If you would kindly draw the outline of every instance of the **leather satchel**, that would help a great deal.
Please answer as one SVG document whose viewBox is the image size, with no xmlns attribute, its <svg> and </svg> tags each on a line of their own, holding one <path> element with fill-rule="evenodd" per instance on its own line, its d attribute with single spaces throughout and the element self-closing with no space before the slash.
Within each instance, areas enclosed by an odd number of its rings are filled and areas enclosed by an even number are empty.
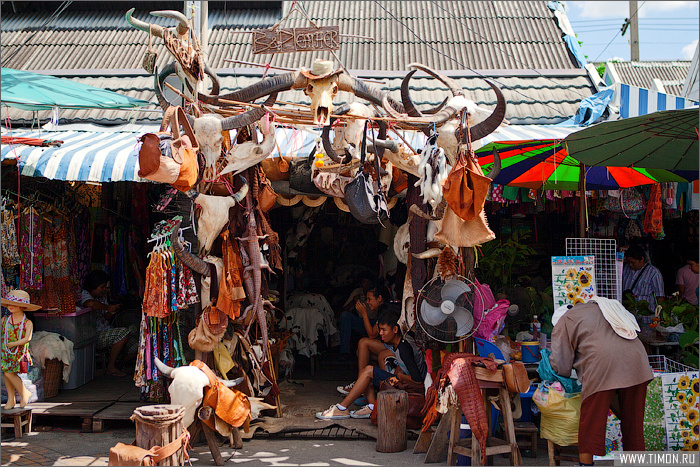
<svg viewBox="0 0 700 467">
<path fill-rule="evenodd" d="M 526 368 L 522 362 L 514 362 L 503 365 L 503 372 L 506 385 L 509 392 L 516 393 L 526 393 L 529 391 L 531 383 L 528 377 Z"/>
<path fill-rule="evenodd" d="M 316 187 L 324 193 L 333 197 L 344 198 L 345 188 L 352 179 L 353 178 L 342 175 L 339 173 L 323 171 L 320 171 L 314 176 L 313 181 Z"/>
<path fill-rule="evenodd" d="M 300 159 L 292 161 L 290 170 L 289 185 L 292 189 L 309 194 L 323 194 L 315 185 L 312 178 L 312 171 L 315 149 L 315 147 L 306 159 Z"/>
<path fill-rule="evenodd" d="M 263 213 L 267 213 L 276 205 L 277 201 L 277 195 L 268 179 L 262 177 L 259 185 L 258 204 Z"/>
<path fill-rule="evenodd" d="M 290 162 L 293 158 L 286 156 L 281 157 L 267 158 L 261 162 L 263 171 L 268 179 L 274 181 L 285 181 L 290 179 Z"/>
<path fill-rule="evenodd" d="M 389 219 L 389 212 L 384 194 L 379 187 L 379 182 L 374 182 L 364 168 L 364 164 L 366 155 L 366 137 L 368 121 L 366 120 L 361 148 L 361 152 L 360 169 L 354 179 L 346 185 L 344 193 L 345 201 L 352 215 L 359 221 L 366 224 L 372 224 L 383 223 Z M 380 174 L 379 158 L 375 156 L 375 166 L 376 174 Z"/>
<path fill-rule="evenodd" d="M 474 153 L 470 148 L 467 152 L 459 151 L 458 160 L 443 183 L 443 196 L 455 214 L 466 221 L 472 221 L 483 209 L 491 181 L 488 177 L 484 176 L 480 166 L 474 162 Z"/>
<path fill-rule="evenodd" d="M 170 107 L 165 113 L 159 133 L 146 133 L 140 139 L 142 145 L 139 151 L 139 162 L 140 168 L 138 175 L 143 178 L 153 181 L 166 183 L 181 191 L 188 191 L 196 184 L 199 173 L 199 167 L 197 157 L 198 143 L 182 107 Z M 180 134 L 180 126 L 182 126 L 184 134 Z M 170 131 L 166 130 L 170 127 Z"/>
<path fill-rule="evenodd" d="M 183 433 L 176 439 L 164 447 L 154 446 L 148 450 L 137 446 L 132 443 L 128 445 L 121 442 L 110 448 L 108 466 L 153 466 L 158 464 L 165 459 L 172 456 L 184 447 L 184 458 L 189 461 L 189 455 L 187 449 L 189 438 L 189 433 L 187 429 L 183 429 Z"/>
</svg>

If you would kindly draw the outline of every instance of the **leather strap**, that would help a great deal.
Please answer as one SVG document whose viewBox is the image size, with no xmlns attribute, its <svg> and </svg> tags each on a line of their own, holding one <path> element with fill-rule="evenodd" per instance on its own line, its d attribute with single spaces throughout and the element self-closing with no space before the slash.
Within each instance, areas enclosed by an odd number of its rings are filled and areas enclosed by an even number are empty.
<svg viewBox="0 0 700 467">
<path fill-rule="evenodd" d="M 152 454 L 152 458 L 155 464 L 157 464 L 161 461 L 175 454 L 180 448 L 184 447 L 184 457 L 189 463 L 189 457 L 188 450 L 190 434 L 186 428 L 183 428 L 182 434 L 176 439 L 167 445 L 162 447 L 158 446 L 154 446 L 149 450 Z"/>
</svg>

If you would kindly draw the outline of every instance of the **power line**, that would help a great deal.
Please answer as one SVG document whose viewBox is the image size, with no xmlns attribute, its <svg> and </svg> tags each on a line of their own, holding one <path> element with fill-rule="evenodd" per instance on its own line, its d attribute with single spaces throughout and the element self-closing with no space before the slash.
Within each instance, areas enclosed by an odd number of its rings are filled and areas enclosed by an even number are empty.
<svg viewBox="0 0 700 467">
<path fill-rule="evenodd" d="M 593 62 L 597 62 L 600 57 L 607 49 L 617 37 L 621 32 L 621 30 L 618 30 L 616 34 L 610 41 L 606 46 L 593 61 Z M 629 18 L 630 21 L 635 17 L 641 8 L 646 2 L 645 0 L 636 10 L 633 15 Z"/>
<path fill-rule="evenodd" d="M 54 13 L 50 15 L 44 23 L 22 44 L 2 63 L 3 67 L 8 64 L 15 55 L 35 37 L 38 33 L 43 31 L 46 26 L 60 15 L 73 1 L 64 1 L 57 9 Z"/>
</svg>

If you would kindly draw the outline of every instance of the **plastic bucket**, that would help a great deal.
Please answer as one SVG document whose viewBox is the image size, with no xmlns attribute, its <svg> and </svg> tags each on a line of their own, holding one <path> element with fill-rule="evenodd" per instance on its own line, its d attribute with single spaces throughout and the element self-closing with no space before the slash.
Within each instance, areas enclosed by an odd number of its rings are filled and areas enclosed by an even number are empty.
<svg viewBox="0 0 700 467">
<path fill-rule="evenodd" d="M 522 363 L 537 363 L 540 359 L 539 341 L 526 341 L 521 343 L 522 355 Z"/>
</svg>

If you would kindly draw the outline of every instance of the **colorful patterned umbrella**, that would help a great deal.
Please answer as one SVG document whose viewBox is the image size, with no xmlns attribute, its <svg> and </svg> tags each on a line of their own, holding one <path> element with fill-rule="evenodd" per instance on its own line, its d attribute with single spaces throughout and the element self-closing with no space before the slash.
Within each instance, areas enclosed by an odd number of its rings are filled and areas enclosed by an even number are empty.
<svg viewBox="0 0 700 467">
<path fill-rule="evenodd" d="M 490 172 L 493 167 L 495 149 L 501 157 L 501 171 L 494 180 L 495 184 L 537 189 L 556 190 L 579 190 L 580 162 L 567 154 L 561 140 L 528 140 L 526 141 L 498 141 L 490 143 L 475 152 L 478 161 L 485 173 Z M 681 175 L 662 169 L 651 169 L 620 167 L 585 167 L 586 189 L 591 190 L 617 189 L 660 182 L 687 182 L 698 178 L 684 178 L 686 171 Z"/>
</svg>

